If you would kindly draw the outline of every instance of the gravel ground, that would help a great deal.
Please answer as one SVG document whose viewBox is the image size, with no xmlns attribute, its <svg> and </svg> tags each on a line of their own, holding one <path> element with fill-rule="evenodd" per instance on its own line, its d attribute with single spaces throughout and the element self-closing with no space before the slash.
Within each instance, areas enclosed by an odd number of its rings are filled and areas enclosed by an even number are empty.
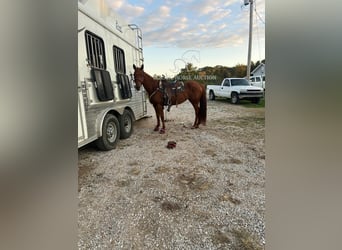
<svg viewBox="0 0 342 250">
<path fill-rule="evenodd" d="M 253 109 L 230 104 L 226 101 L 208 101 L 208 111 L 207 126 L 202 126 L 198 129 L 190 129 L 194 119 L 193 108 L 189 102 L 171 108 L 171 112 L 167 114 L 166 133 L 162 135 L 153 131 L 156 120 L 152 106 L 148 103 L 148 112 L 152 117 L 136 121 L 132 136 L 125 140 L 121 140 L 116 149 L 108 152 L 101 152 L 89 146 L 79 150 L 79 219 L 78 224 L 79 236 L 78 249 L 263 249 L 265 244 L 265 167 L 264 108 Z M 165 148 L 169 140 L 176 141 L 178 145 L 173 149 Z"/>
</svg>

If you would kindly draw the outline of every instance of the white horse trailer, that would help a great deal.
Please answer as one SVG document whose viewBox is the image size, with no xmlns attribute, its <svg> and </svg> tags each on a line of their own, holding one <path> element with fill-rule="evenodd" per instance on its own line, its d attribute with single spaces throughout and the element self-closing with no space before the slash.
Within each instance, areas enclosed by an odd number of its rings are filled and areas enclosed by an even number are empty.
<svg viewBox="0 0 342 250">
<path fill-rule="evenodd" d="M 78 148 L 94 141 L 101 150 L 109 150 L 115 148 L 118 140 L 127 138 L 131 135 L 133 128 L 133 122 L 138 119 L 145 117 L 147 113 L 145 90 L 136 91 L 134 87 L 132 64 L 141 65 L 143 62 L 142 39 L 141 31 L 138 26 L 125 24 L 121 18 L 107 8 L 101 5 L 104 1 L 89 0 L 84 3 L 78 2 Z"/>
</svg>

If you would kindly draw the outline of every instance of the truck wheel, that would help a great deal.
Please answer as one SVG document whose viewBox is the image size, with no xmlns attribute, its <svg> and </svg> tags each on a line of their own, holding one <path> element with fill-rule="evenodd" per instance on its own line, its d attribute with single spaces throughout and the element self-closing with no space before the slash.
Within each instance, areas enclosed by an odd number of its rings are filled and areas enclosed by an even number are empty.
<svg viewBox="0 0 342 250">
<path fill-rule="evenodd" d="M 209 93 L 209 100 L 215 100 L 215 95 L 213 91 L 211 90 Z"/>
<path fill-rule="evenodd" d="M 115 148 L 119 140 L 120 136 L 120 125 L 118 120 L 115 116 L 111 114 L 107 114 L 104 119 L 102 129 L 102 136 L 96 140 L 96 144 L 99 149 L 107 151 Z"/>
<path fill-rule="evenodd" d="M 120 137 L 121 139 L 125 139 L 130 137 L 133 131 L 133 121 L 134 119 L 132 113 L 128 110 L 124 110 L 124 111 L 121 117 L 120 118 Z"/>
<path fill-rule="evenodd" d="M 237 104 L 239 101 L 239 97 L 237 93 L 235 92 L 234 91 L 231 95 L 231 103 L 233 104 Z"/>
</svg>

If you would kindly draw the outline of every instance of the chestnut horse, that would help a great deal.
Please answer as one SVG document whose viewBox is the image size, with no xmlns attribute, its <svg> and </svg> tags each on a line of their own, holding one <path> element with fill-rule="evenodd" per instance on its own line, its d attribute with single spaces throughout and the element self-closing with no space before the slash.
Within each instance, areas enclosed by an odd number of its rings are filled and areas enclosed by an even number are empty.
<svg viewBox="0 0 342 250">
<path fill-rule="evenodd" d="M 195 120 L 192 128 L 198 128 L 200 123 L 201 124 L 205 125 L 206 121 L 207 111 L 207 103 L 206 90 L 205 86 L 195 81 L 186 81 L 184 84 L 184 90 L 180 92 L 175 96 L 171 98 L 171 105 L 181 104 L 187 100 L 193 105 L 195 112 Z M 164 106 L 164 95 L 163 91 L 160 87 L 160 81 L 154 79 L 143 70 L 144 64 L 139 68 L 133 65 L 134 71 L 134 80 L 136 84 L 135 86 L 138 91 L 142 84 L 149 95 L 149 99 L 155 110 L 156 115 L 157 119 L 157 124 L 153 131 L 158 131 L 160 126 L 160 118 L 162 123 L 162 128 L 160 129 L 160 133 L 165 133 L 165 125 L 163 108 Z"/>
</svg>

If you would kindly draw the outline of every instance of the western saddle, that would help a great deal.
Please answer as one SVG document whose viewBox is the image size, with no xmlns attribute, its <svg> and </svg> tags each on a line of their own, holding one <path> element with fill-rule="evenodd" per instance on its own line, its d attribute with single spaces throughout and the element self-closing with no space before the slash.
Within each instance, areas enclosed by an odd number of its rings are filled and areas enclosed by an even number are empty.
<svg viewBox="0 0 342 250">
<path fill-rule="evenodd" d="M 165 79 L 161 79 L 159 83 L 160 86 L 159 86 L 162 91 L 164 95 L 164 105 L 168 107 L 167 110 L 169 112 L 172 105 L 172 97 L 175 97 L 176 103 L 177 106 L 177 93 L 184 91 L 184 83 L 183 81 L 179 81 L 177 80 L 169 82 Z"/>
</svg>

